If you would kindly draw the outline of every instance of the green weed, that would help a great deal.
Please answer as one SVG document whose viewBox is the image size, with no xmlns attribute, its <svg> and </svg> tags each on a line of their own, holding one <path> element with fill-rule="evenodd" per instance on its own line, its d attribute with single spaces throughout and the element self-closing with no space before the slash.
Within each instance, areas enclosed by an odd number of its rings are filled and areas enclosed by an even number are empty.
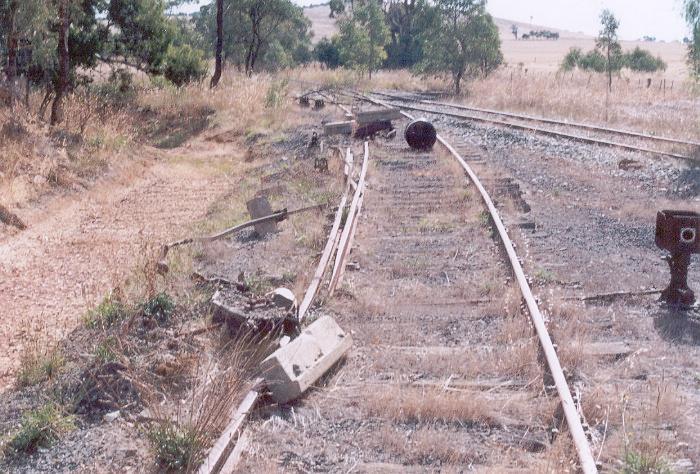
<svg viewBox="0 0 700 474">
<path fill-rule="evenodd" d="M 61 435 L 73 429 L 74 425 L 73 418 L 69 416 L 64 415 L 60 407 L 52 403 L 37 409 L 26 412 L 23 415 L 20 427 L 14 434 L 6 446 L 6 452 L 31 454 L 39 448 L 47 447 L 59 439 Z"/>
<path fill-rule="evenodd" d="M 111 295 L 104 298 L 102 302 L 98 306 L 93 309 L 88 311 L 84 318 L 84 323 L 87 328 L 94 329 L 98 328 L 105 329 L 124 319 L 128 316 L 128 311 L 125 305 L 120 301 L 114 298 Z"/>
<path fill-rule="evenodd" d="M 155 453 L 158 462 L 162 467 L 175 470 L 183 470 L 196 465 L 201 461 L 203 452 L 203 439 L 193 427 L 187 426 L 182 427 L 170 422 L 161 422 L 151 429 L 148 434 L 148 438 Z"/>
</svg>

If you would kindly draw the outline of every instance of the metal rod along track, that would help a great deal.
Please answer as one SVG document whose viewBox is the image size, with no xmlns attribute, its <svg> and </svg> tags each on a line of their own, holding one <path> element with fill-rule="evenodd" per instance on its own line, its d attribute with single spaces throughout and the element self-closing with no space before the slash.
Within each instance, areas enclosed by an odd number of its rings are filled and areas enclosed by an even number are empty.
<svg viewBox="0 0 700 474">
<path fill-rule="evenodd" d="M 463 119 L 495 124 L 505 127 L 534 132 L 539 134 L 569 139 L 581 142 L 618 148 L 668 157 L 699 164 L 700 159 L 689 156 L 621 143 L 587 137 L 528 125 L 511 123 L 499 120 L 458 113 L 443 111 L 412 105 L 399 105 L 400 108 Z M 590 125 L 564 122 L 484 109 L 473 108 L 454 104 L 431 101 L 410 99 L 399 96 L 373 92 L 373 94 L 385 96 L 399 101 L 429 104 L 498 115 L 525 120 L 537 121 L 545 123 L 589 129 L 614 134 L 658 140 L 691 146 L 700 146 L 700 143 L 683 141 L 662 137 L 656 137 L 640 133 L 594 126 Z"/>
<path fill-rule="evenodd" d="M 528 283 L 525 274 L 506 229 L 490 196 L 473 170 L 461 156 L 442 136 L 438 135 L 439 142 L 455 157 L 479 191 L 495 225 L 507 254 L 523 298 L 526 303 L 549 368 L 557 390 L 566 419 L 581 465 L 582 470 L 585 474 L 598 473 L 597 467 L 594 459 L 565 376 L 549 334 L 543 317 Z M 388 103 L 357 93 L 357 98 L 385 107 L 391 107 Z M 406 113 L 401 113 L 411 120 L 415 120 L 412 116 Z"/>
</svg>

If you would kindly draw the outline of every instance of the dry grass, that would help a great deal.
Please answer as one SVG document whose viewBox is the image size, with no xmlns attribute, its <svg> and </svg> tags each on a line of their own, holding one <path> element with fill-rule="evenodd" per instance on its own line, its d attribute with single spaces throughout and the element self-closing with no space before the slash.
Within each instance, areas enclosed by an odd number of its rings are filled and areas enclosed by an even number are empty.
<svg viewBox="0 0 700 474">
<path fill-rule="evenodd" d="M 613 89 L 606 108 L 606 89 L 604 75 L 579 72 L 560 73 L 556 72 L 527 72 L 520 68 L 504 68 L 486 79 L 473 82 L 469 88 L 469 96 L 465 102 L 471 105 L 502 110 L 516 111 L 554 118 L 612 125 L 644 132 L 690 139 L 696 139 L 700 130 L 700 98 L 696 89 L 682 78 L 666 79 L 665 91 L 663 84 L 664 79 L 660 77 L 654 78 L 652 87 L 646 88 L 647 74 L 625 74 L 613 81 Z"/>
<path fill-rule="evenodd" d="M 450 465 L 470 465 L 481 460 L 483 456 L 478 453 L 471 445 L 466 445 L 460 437 L 452 433 L 430 427 L 423 427 L 405 433 L 400 429 L 384 425 L 376 438 L 379 440 L 378 449 L 389 452 L 392 456 L 396 457 L 404 464 L 425 465 L 439 463 L 441 472 L 451 472 Z M 455 472 L 461 472 L 457 468 Z"/>
<path fill-rule="evenodd" d="M 148 83 L 136 82 L 135 89 L 118 95 L 105 84 L 98 84 L 96 89 L 80 89 L 65 98 L 65 121 L 57 127 L 50 128 L 43 118 L 36 115 L 42 98 L 38 91 L 30 95 L 29 106 L 18 105 L 14 111 L 0 107 L 0 194 L 7 205 L 21 204 L 35 199 L 55 187 L 88 186 L 92 180 L 112 167 L 121 165 L 136 157 L 140 158 L 153 156 L 153 152 L 143 149 L 143 144 L 152 144 L 162 148 L 176 148 L 208 128 L 217 127 L 222 130 L 227 141 L 242 141 L 247 137 L 260 132 L 273 133 L 287 126 L 290 107 L 288 82 L 268 75 L 259 75 L 254 78 L 231 72 L 225 75 L 219 87 L 212 92 L 204 83 L 178 88 L 168 86 L 156 87 Z"/>
<path fill-rule="evenodd" d="M 540 370 L 537 361 L 537 346 L 534 338 L 523 343 L 511 344 L 485 350 L 479 350 L 465 351 L 459 356 L 454 359 L 436 355 L 427 355 L 422 361 L 422 365 L 446 369 L 443 373 L 448 374 L 458 374 L 467 377 L 522 377 L 530 380 L 540 375 Z"/>
<path fill-rule="evenodd" d="M 380 392 L 374 392 L 365 397 L 365 406 L 368 416 L 381 418 L 394 422 L 424 424 L 429 425 L 438 422 L 444 423 L 475 424 L 482 424 L 490 426 L 499 426 L 500 422 L 494 402 L 478 394 L 478 392 L 462 393 L 447 392 L 436 390 L 424 390 L 397 386 Z"/>
</svg>

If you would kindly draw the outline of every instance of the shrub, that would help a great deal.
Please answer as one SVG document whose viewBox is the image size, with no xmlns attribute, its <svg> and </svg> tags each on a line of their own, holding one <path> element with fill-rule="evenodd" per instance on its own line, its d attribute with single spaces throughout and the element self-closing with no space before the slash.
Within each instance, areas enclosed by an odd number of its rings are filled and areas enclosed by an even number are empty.
<svg viewBox="0 0 700 474">
<path fill-rule="evenodd" d="M 16 433 L 11 438 L 6 447 L 6 452 L 31 454 L 41 447 L 47 447 L 60 438 L 61 435 L 74 428 L 74 425 L 72 417 L 64 415 L 61 409 L 55 404 L 48 404 L 40 408 L 26 412 L 23 415 L 20 427 Z"/>
<path fill-rule="evenodd" d="M 161 292 L 142 303 L 140 308 L 143 316 L 154 319 L 162 323 L 166 322 L 172 314 L 175 308 L 175 304 L 170 296 L 166 292 Z"/>
<path fill-rule="evenodd" d="M 596 49 L 590 51 L 581 57 L 579 61 L 579 66 L 582 70 L 587 71 L 604 72 L 606 69 L 606 60 L 602 53 Z"/>
<path fill-rule="evenodd" d="M 580 64 L 581 58 L 583 54 L 581 48 L 576 47 L 572 47 L 569 51 L 564 58 L 561 67 L 565 71 L 570 71 L 574 69 Z"/>
<path fill-rule="evenodd" d="M 665 62 L 659 57 L 654 57 L 650 52 L 639 47 L 637 47 L 632 51 L 624 54 L 623 60 L 625 66 L 634 71 L 647 72 L 655 72 L 661 70 L 665 70 L 667 66 Z"/>
<path fill-rule="evenodd" d="M 333 41 L 323 38 L 314 48 L 313 53 L 314 59 L 331 69 L 337 69 L 341 64 L 340 54 L 338 46 L 338 41 L 334 39 Z"/>
<path fill-rule="evenodd" d="M 148 438 L 155 453 L 158 463 L 162 466 L 168 469 L 181 470 L 197 465 L 203 458 L 203 439 L 193 427 L 187 426 L 181 427 L 171 422 L 161 422 L 149 431 Z"/>
<path fill-rule="evenodd" d="M 107 296 L 103 300 L 97 307 L 91 310 L 85 315 L 84 320 L 85 326 L 92 329 L 97 328 L 105 329 L 126 318 L 128 314 L 126 306 L 119 300 L 111 296 Z"/>
<path fill-rule="evenodd" d="M 169 46 L 164 63 L 163 71 L 164 77 L 177 86 L 180 87 L 191 82 L 202 80 L 207 72 L 203 53 L 199 50 L 193 48 L 186 44 L 179 46 Z"/>
</svg>

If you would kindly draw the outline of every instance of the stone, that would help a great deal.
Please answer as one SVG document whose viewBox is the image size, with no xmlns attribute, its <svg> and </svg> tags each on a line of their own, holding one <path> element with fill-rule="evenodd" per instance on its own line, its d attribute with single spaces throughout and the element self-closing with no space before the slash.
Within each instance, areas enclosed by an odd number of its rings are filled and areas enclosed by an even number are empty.
<svg viewBox="0 0 700 474">
<path fill-rule="evenodd" d="M 115 410 L 117 411 L 110 412 L 104 415 L 103 417 L 103 421 L 107 422 L 111 422 L 115 420 L 120 417 L 121 414 L 119 410 Z"/>
<path fill-rule="evenodd" d="M 323 316 L 306 328 L 297 338 L 277 350 L 262 362 L 261 366 L 264 379 L 274 401 L 280 404 L 286 403 L 299 397 L 348 352 L 352 344 L 352 337 L 343 331 L 331 317 Z"/>
</svg>

